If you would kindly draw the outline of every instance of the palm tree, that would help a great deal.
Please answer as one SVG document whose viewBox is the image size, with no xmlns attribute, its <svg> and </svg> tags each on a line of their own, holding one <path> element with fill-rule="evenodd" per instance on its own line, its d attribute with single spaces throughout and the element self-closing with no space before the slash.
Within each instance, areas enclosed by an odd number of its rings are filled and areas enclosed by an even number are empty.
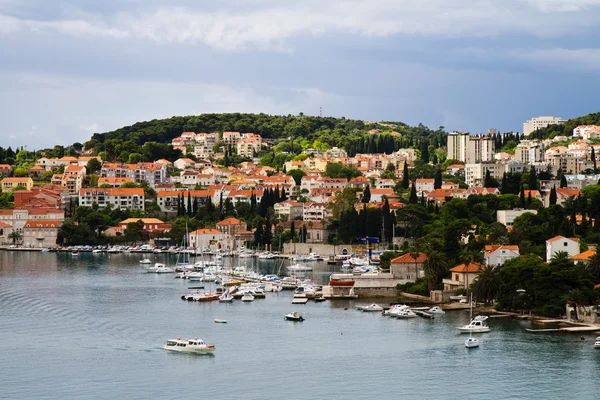
<svg viewBox="0 0 600 400">
<path fill-rule="evenodd" d="M 554 263 L 568 262 L 572 262 L 569 255 L 566 251 L 557 251 L 552 258 L 548 261 Z"/>
<path fill-rule="evenodd" d="M 571 289 L 565 296 L 565 301 L 573 308 L 574 312 L 574 319 L 578 321 L 578 307 L 584 307 L 585 303 L 585 297 L 582 291 L 578 289 Z"/>
<path fill-rule="evenodd" d="M 412 245 L 409 249 L 408 254 L 413 258 L 415 265 L 415 282 L 418 278 L 418 273 L 417 258 L 419 257 L 420 253 L 420 252 L 417 246 L 416 245 Z"/>
<path fill-rule="evenodd" d="M 429 249 L 426 254 L 428 259 L 424 262 L 423 268 L 427 282 L 429 291 L 433 290 L 433 285 L 439 278 L 445 274 L 447 266 L 447 262 L 444 254 L 437 250 Z"/>
<path fill-rule="evenodd" d="M 591 276 L 594 281 L 594 283 L 598 283 L 598 281 L 600 278 L 600 254 L 596 252 L 589 260 L 588 265 L 588 269 Z"/>
<path fill-rule="evenodd" d="M 472 284 L 471 289 L 477 300 L 483 300 L 486 305 L 491 303 L 499 292 L 500 284 L 500 279 L 496 268 L 490 266 L 486 266 L 475 279 Z"/>
<path fill-rule="evenodd" d="M 16 242 L 21 240 L 22 239 L 22 235 L 17 231 L 12 231 L 8 236 L 8 238 L 12 240 L 14 246 L 15 243 L 16 245 Z"/>
</svg>

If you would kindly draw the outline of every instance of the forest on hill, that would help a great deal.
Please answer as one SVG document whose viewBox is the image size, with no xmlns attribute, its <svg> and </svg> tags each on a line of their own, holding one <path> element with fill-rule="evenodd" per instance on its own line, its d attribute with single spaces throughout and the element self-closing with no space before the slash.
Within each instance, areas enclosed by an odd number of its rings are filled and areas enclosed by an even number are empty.
<svg viewBox="0 0 600 400">
<path fill-rule="evenodd" d="M 535 131 L 531 133 L 528 138 L 544 139 L 549 138 L 553 138 L 557 136 L 573 136 L 573 129 L 580 125 L 600 125 L 600 111 L 595 113 L 591 113 L 584 116 L 573 118 L 560 125 L 550 125 L 546 128 Z"/>
</svg>

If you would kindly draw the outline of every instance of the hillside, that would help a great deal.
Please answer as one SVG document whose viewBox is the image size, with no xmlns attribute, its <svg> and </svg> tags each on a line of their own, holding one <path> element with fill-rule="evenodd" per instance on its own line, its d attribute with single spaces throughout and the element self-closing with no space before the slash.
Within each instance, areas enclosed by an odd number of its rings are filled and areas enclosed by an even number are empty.
<svg viewBox="0 0 600 400">
<path fill-rule="evenodd" d="M 529 137 L 541 139 L 552 138 L 558 136 L 572 136 L 573 132 L 573 129 L 580 125 L 600 125 L 600 112 L 587 114 L 587 115 L 567 120 L 563 125 L 551 125 L 545 128 L 532 133 Z"/>
</svg>

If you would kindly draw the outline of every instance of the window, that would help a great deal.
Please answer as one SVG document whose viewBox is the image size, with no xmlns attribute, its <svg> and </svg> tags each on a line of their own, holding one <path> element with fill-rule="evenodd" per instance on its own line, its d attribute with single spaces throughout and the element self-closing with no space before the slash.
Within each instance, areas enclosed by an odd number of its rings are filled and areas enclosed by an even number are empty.
<svg viewBox="0 0 600 400">
<path fill-rule="evenodd" d="M 564 247 L 567 247 L 568 245 L 567 241 L 566 243 L 565 241 L 563 244 Z"/>
</svg>

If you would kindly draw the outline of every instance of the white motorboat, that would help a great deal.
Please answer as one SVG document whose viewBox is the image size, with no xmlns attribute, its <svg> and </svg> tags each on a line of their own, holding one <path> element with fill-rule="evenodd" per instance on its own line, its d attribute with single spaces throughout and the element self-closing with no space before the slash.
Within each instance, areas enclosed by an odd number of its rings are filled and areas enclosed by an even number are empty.
<svg viewBox="0 0 600 400">
<path fill-rule="evenodd" d="M 465 342 L 465 347 L 470 348 L 480 347 L 479 346 L 479 340 L 472 337 L 473 330 L 472 327 L 469 330 L 469 337 Z M 470 313 L 470 317 L 472 320 L 470 324 L 468 324 L 472 326 L 473 322 L 480 322 L 482 323 L 488 317 L 481 317 L 477 320 L 478 316 L 474 319 L 472 319 L 472 315 L 473 305 L 472 298 L 471 296 Z"/>
<path fill-rule="evenodd" d="M 79 256 L 79 252 L 77 251 L 73 251 L 72 253 L 71 251 L 71 256 Z"/>
<path fill-rule="evenodd" d="M 384 315 L 388 315 L 392 317 L 396 317 L 399 312 L 408 310 L 411 308 L 410 307 L 406 305 L 397 304 L 392 306 L 391 305 L 390 309 L 384 312 Z"/>
<path fill-rule="evenodd" d="M 174 269 L 169 267 L 163 266 L 159 267 L 153 272 L 160 274 L 163 273 L 174 273 L 175 271 Z"/>
<path fill-rule="evenodd" d="M 255 297 L 253 295 L 249 293 L 246 293 L 242 296 L 241 301 L 244 302 L 251 302 L 255 300 Z"/>
<path fill-rule="evenodd" d="M 224 303 L 230 303 L 234 301 L 234 298 L 230 293 L 226 292 L 219 297 L 219 302 Z"/>
<path fill-rule="evenodd" d="M 304 321 L 304 318 L 296 312 L 292 312 L 284 316 L 285 319 L 291 321 L 301 322 Z"/>
<path fill-rule="evenodd" d="M 413 311 L 409 309 L 405 309 L 400 311 L 396 314 L 394 316 L 399 319 L 403 319 L 416 318 L 417 316 L 417 314 L 413 312 Z"/>
<path fill-rule="evenodd" d="M 464 295 L 458 295 L 456 296 L 450 296 L 450 300 L 455 301 L 465 300 L 468 298 Z"/>
<path fill-rule="evenodd" d="M 169 339 L 164 346 L 166 350 L 182 352 L 201 354 L 213 354 L 215 349 L 214 345 L 207 344 L 202 340 L 196 337 L 196 338 L 188 340 L 189 339 L 182 340 L 179 338 L 173 339 Z"/>
<path fill-rule="evenodd" d="M 445 314 L 445 313 L 439 306 L 435 306 L 426 311 L 431 314 Z"/>
<path fill-rule="evenodd" d="M 368 312 L 379 312 L 383 311 L 383 307 L 375 303 L 372 304 L 367 306 L 356 306 L 357 309 L 361 311 Z"/>
<path fill-rule="evenodd" d="M 93 254 L 97 254 L 102 253 L 102 250 L 98 249 L 94 249 L 92 252 Z"/>
<path fill-rule="evenodd" d="M 289 272 L 309 272 L 313 270 L 313 268 L 302 264 L 296 263 L 298 264 L 295 264 L 291 265 L 287 268 Z"/>
<path fill-rule="evenodd" d="M 594 349 L 600 349 L 600 336 L 596 337 L 594 344 Z"/>
<path fill-rule="evenodd" d="M 471 337 L 470 337 L 466 340 L 465 341 L 465 347 L 470 348 L 480 347 L 479 346 L 479 340 L 475 338 Z"/>
<path fill-rule="evenodd" d="M 144 265 L 149 264 L 151 264 L 152 263 L 150 259 L 143 259 L 139 261 L 139 263 Z"/>
<path fill-rule="evenodd" d="M 467 325 L 460 327 L 456 328 L 462 333 L 481 333 L 490 332 L 490 328 L 483 322 L 489 318 L 486 316 L 477 316 Z"/>
</svg>

